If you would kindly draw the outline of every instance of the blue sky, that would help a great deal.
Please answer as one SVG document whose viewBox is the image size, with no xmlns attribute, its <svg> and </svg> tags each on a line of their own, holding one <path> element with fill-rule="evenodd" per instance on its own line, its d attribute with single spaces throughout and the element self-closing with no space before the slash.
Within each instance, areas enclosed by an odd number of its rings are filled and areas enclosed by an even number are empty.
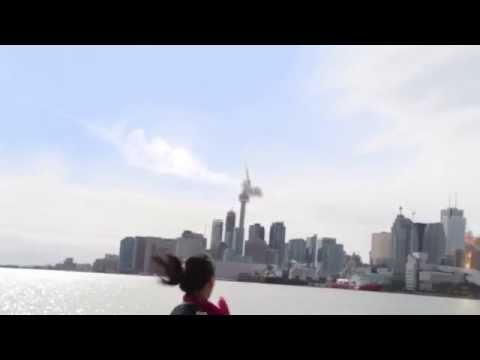
<svg viewBox="0 0 480 360">
<path fill-rule="evenodd" d="M 313 53 L 319 50 L 296 47 L 212 47 L 208 46 L 188 47 L 173 46 L 161 47 L 1 47 L 0 52 L 3 67 L 2 116 L 9 121 L 3 122 L 4 145 L 13 155 L 42 151 L 60 151 L 63 155 L 87 167 L 94 156 L 98 160 L 98 151 L 105 158 L 112 156 L 110 149 L 85 131 L 84 125 L 92 123 L 107 127 L 126 120 L 130 126 L 144 129 L 149 133 L 158 133 L 179 145 L 191 148 L 202 158 L 207 157 L 212 166 L 226 167 L 229 172 L 238 171 L 237 163 L 242 162 L 260 147 L 274 155 L 281 151 L 283 156 L 304 156 L 307 149 L 328 160 L 326 148 L 342 149 L 330 134 L 344 130 L 330 119 L 316 119 L 312 123 L 312 117 L 298 92 L 298 87 L 305 70 L 301 69 L 302 59 L 309 51 Z M 323 99 L 319 99 L 316 108 L 321 107 Z"/>
<path fill-rule="evenodd" d="M 0 239 L 18 239 L 18 248 L 0 249 L 0 262 L 53 262 L 72 255 L 88 262 L 106 252 L 115 252 L 121 237 L 138 233 L 162 236 L 177 236 L 185 227 L 204 232 L 214 218 L 223 218 L 229 208 L 237 209 L 237 195 L 245 163 L 251 168 L 255 182 L 264 188 L 265 197 L 251 202 L 247 222 L 285 220 L 288 238 L 311 235 L 336 236 L 350 251 L 358 251 L 367 259 L 371 232 L 388 230 L 399 205 L 414 208 L 426 218 L 435 222 L 449 192 L 462 191 L 469 200 L 477 191 L 454 179 L 445 168 L 468 172 L 467 159 L 460 163 L 439 151 L 455 130 L 453 119 L 469 130 L 455 138 L 463 155 L 474 143 L 460 141 L 478 130 L 470 119 L 476 115 L 475 85 L 460 65 L 476 64 L 477 50 L 442 48 L 432 51 L 425 48 L 386 49 L 379 47 L 219 46 L 4 46 L 0 48 L 0 183 L 19 209 L 11 210 L 5 201 L 1 214 L 9 230 L 0 231 Z M 454 81 L 468 96 L 456 96 L 450 112 L 448 97 L 452 89 L 445 84 Z M 41 254 L 31 251 L 37 243 L 53 249 Z M 477 204 L 469 201 L 470 213 L 475 213 Z M 45 235 L 36 230 L 45 225 Z M 432 189 L 429 183 L 444 184 Z M 421 164 L 432 165 L 426 172 Z M 444 110 L 439 116 L 438 103 Z"/>
</svg>

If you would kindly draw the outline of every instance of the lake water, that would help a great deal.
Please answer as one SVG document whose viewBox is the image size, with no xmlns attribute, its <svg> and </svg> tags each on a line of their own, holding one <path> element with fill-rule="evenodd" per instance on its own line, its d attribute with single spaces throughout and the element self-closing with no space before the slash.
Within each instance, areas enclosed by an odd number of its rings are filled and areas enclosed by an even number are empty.
<svg viewBox="0 0 480 360">
<path fill-rule="evenodd" d="M 179 303 L 182 295 L 178 289 L 161 285 L 155 277 L 141 276 L 19 269 L 0 269 L 0 314 L 169 314 L 172 308 Z M 218 281 L 212 298 L 216 301 L 220 295 L 226 298 L 233 314 L 480 314 L 480 300 L 458 299 L 400 294 L 380 293 L 319 288 Z"/>
</svg>

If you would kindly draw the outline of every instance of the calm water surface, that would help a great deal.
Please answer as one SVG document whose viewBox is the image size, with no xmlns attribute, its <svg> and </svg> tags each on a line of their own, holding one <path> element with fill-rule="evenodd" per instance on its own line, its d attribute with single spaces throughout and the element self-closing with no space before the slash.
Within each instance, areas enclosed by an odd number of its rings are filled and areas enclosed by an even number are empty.
<svg viewBox="0 0 480 360">
<path fill-rule="evenodd" d="M 181 294 L 178 289 L 160 285 L 156 277 L 85 273 L 41 270 L 13 269 L 0 269 L 0 314 L 168 314 L 181 298 Z M 444 298 L 425 296 L 354 291 L 290 286 L 218 281 L 213 296 L 214 300 L 223 295 L 229 303 L 232 313 L 237 314 L 480 314 L 480 300 Z"/>
</svg>

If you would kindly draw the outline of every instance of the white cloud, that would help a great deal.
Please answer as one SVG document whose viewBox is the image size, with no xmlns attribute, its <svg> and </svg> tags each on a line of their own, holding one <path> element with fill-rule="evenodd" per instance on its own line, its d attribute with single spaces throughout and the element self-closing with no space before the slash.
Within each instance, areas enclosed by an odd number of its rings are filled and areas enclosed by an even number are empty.
<svg viewBox="0 0 480 360">
<path fill-rule="evenodd" d="M 421 148 L 427 148 L 440 139 L 450 138 L 464 141 L 461 137 L 471 132 L 472 128 L 476 131 L 480 128 L 477 124 L 480 111 L 480 82 L 478 81 L 480 56 L 480 47 L 446 46 L 364 46 L 358 47 L 339 48 L 334 51 L 334 62 L 328 70 L 328 74 L 320 73 L 319 88 L 336 89 L 342 94 L 339 103 L 342 111 L 372 113 L 382 122 L 383 130 L 364 144 L 366 148 L 372 151 L 379 151 L 391 147 L 397 148 L 417 146 Z"/>
<path fill-rule="evenodd" d="M 350 239 L 361 238 L 364 255 L 369 246 L 369 233 L 390 228 L 396 208 L 402 204 L 410 211 L 416 210 L 418 221 L 439 221 L 440 207 L 447 205 L 448 195 L 458 191 L 460 198 L 460 206 L 465 209 L 469 225 L 478 232 L 478 221 L 480 214 L 479 190 L 480 170 L 477 165 L 478 140 L 480 133 L 480 46 L 356 46 L 333 48 L 328 62 L 324 57 L 308 83 L 310 100 L 315 101 L 316 97 L 334 93 L 338 96 L 332 109 L 339 120 L 356 121 L 367 135 L 359 135 L 355 153 L 351 153 L 352 169 L 325 169 L 322 175 L 310 175 L 310 185 L 305 184 L 303 198 L 307 200 L 309 191 L 315 194 L 314 180 L 319 183 L 316 195 L 312 195 L 310 208 L 323 207 L 323 214 L 317 218 L 328 227 L 340 226 L 336 232 Z M 327 209 L 344 219 L 336 220 L 329 217 Z"/>
<path fill-rule="evenodd" d="M 0 173 L 0 196 L 2 203 L 0 210 L 0 264 L 30 264 L 55 263 L 70 255 L 80 262 L 90 262 L 108 252 L 118 253 L 119 241 L 125 236 L 142 235 L 178 237 L 185 228 L 204 233 L 206 225 L 208 235 L 211 219 L 225 213 L 227 205 L 222 202 L 222 198 L 201 193 L 193 194 L 172 193 L 167 191 L 147 191 L 140 186 L 119 186 L 91 184 L 85 185 L 74 183 L 61 174 L 57 173 L 54 167 L 28 173 Z"/>
<path fill-rule="evenodd" d="M 140 168 L 156 175 L 171 175 L 190 179 L 196 181 L 200 181 L 218 184 L 233 184 L 234 182 L 228 175 L 210 170 L 207 166 L 187 149 L 183 147 L 173 145 L 160 136 L 147 137 L 143 129 L 139 129 L 127 130 L 122 124 L 116 127 L 108 130 L 90 127 L 95 133 L 115 146 L 121 153 L 130 166 Z"/>
</svg>

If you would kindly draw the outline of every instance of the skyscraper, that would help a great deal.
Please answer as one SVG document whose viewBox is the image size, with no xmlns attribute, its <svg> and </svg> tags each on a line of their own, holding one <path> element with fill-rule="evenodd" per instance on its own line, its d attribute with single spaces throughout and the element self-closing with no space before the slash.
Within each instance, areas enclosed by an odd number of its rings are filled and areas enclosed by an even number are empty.
<svg viewBox="0 0 480 360">
<path fill-rule="evenodd" d="M 453 256 L 457 250 L 465 251 L 465 242 L 466 220 L 464 216 L 464 211 L 454 207 L 441 210 L 441 222 L 443 225 L 446 238 L 446 255 L 450 255 Z"/>
<path fill-rule="evenodd" d="M 136 238 L 135 236 L 134 247 L 134 256 L 133 269 L 134 273 L 135 273 L 139 274 L 144 272 L 145 261 L 146 247 L 148 239 L 149 238 L 145 237 L 137 236 Z"/>
<path fill-rule="evenodd" d="M 176 254 L 180 259 L 185 260 L 189 257 L 204 254 L 206 251 L 206 245 L 207 241 L 205 237 L 201 234 L 192 232 L 187 230 L 183 232 L 181 237 L 177 239 L 176 248 Z"/>
<path fill-rule="evenodd" d="M 410 248 L 409 253 L 418 252 L 425 252 L 425 243 L 424 239 L 425 231 L 427 224 L 421 223 L 412 223 L 411 231 L 410 244 Z"/>
<path fill-rule="evenodd" d="M 225 242 L 221 242 L 216 251 L 217 261 L 225 261 L 225 255 L 227 251 L 229 251 Z M 228 256 L 227 257 L 228 259 Z"/>
<path fill-rule="evenodd" d="M 233 244 L 234 254 L 238 256 L 243 256 L 244 248 L 244 229 L 242 228 L 236 227 L 238 228 L 235 228 Z"/>
<path fill-rule="evenodd" d="M 317 265 L 320 269 L 323 276 L 337 275 L 344 269 L 346 260 L 346 255 L 342 244 L 337 244 L 336 239 L 332 238 L 321 238 L 321 246 L 319 250 L 318 249 Z"/>
<path fill-rule="evenodd" d="M 218 259 L 218 254 L 217 254 L 219 247 L 220 243 L 222 242 L 223 228 L 223 221 L 221 220 L 214 220 L 212 224 L 211 239 L 210 248 L 215 259 Z"/>
<path fill-rule="evenodd" d="M 269 235 L 269 244 L 270 248 L 277 250 L 278 254 L 278 264 L 283 265 L 285 258 L 285 247 L 286 228 L 283 222 L 276 222 L 271 224 Z"/>
<path fill-rule="evenodd" d="M 248 240 L 251 241 L 255 241 L 261 239 L 261 240 L 265 240 L 265 229 L 261 224 L 255 223 L 249 227 L 249 235 Z"/>
<path fill-rule="evenodd" d="M 371 251 L 370 255 L 371 259 L 371 265 L 376 266 L 385 266 L 390 267 L 392 260 L 392 237 L 390 232 L 381 232 L 372 234 L 371 243 Z"/>
<path fill-rule="evenodd" d="M 265 230 L 263 226 L 257 223 L 249 226 L 249 235 L 248 240 L 245 245 L 245 256 L 251 258 L 254 262 L 259 263 L 266 263 L 267 261 L 268 246 L 265 241 Z"/>
<path fill-rule="evenodd" d="M 317 267 L 318 245 L 318 240 L 317 235 L 313 235 L 313 236 L 307 238 L 306 241 L 306 262 L 308 266 L 315 268 Z"/>
<path fill-rule="evenodd" d="M 138 274 L 143 273 L 152 273 L 155 266 L 152 261 L 152 256 L 162 254 L 166 252 L 175 253 L 175 240 L 171 239 L 165 239 L 157 237 L 150 237 L 138 236 L 136 237 L 128 237 L 121 240 L 119 258 L 119 272 L 124 273 L 134 273 Z"/>
<path fill-rule="evenodd" d="M 233 250 L 234 248 L 234 244 L 235 222 L 235 213 L 232 209 L 226 213 L 227 214 L 225 222 L 225 240 L 224 240 L 228 248 Z"/>
<path fill-rule="evenodd" d="M 306 243 L 304 239 L 291 239 L 289 242 L 289 247 L 288 245 L 289 251 L 288 256 L 289 260 L 293 260 L 297 262 L 302 264 L 305 263 L 306 247 Z"/>
<path fill-rule="evenodd" d="M 440 264 L 441 259 L 444 257 L 445 253 L 446 240 L 442 223 L 433 223 L 427 224 L 417 223 L 413 223 L 411 231 L 412 231 L 410 249 L 410 253 L 418 252 L 427 254 L 426 262 L 430 264 Z"/>
<path fill-rule="evenodd" d="M 119 260 L 119 273 L 133 273 L 133 257 L 134 251 L 135 241 L 133 237 L 127 237 L 122 239 L 120 243 Z"/>
<path fill-rule="evenodd" d="M 413 222 L 400 213 L 396 218 L 392 226 L 392 246 L 393 268 L 395 274 L 399 275 L 405 273 L 405 269 L 407 258 L 411 251 L 411 241 Z"/>
<path fill-rule="evenodd" d="M 441 260 L 445 255 L 446 245 L 446 238 L 443 226 L 441 223 L 431 223 L 426 225 L 424 237 L 424 250 L 428 255 L 427 261 L 432 264 L 440 264 Z"/>
</svg>

